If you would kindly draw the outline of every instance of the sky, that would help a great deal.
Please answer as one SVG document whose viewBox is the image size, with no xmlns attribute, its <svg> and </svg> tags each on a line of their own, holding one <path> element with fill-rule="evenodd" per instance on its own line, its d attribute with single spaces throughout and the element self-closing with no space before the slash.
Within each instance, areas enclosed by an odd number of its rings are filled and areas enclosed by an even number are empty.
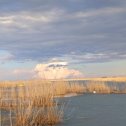
<svg viewBox="0 0 126 126">
<path fill-rule="evenodd" d="M 68 78 L 108 76 L 126 76 L 126 0 L 0 0 L 0 80 L 17 80 L 22 79 L 45 78 Z"/>
</svg>

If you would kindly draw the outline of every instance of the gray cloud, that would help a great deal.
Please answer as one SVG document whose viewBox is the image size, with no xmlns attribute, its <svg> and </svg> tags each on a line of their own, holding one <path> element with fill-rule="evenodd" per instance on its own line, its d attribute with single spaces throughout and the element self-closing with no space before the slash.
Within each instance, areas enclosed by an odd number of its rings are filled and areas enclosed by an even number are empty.
<svg viewBox="0 0 126 126">
<path fill-rule="evenodd" d="M 50 0 L 35 0 L 10 1 L 6 0 L 4 1 L 0 1 L 0 28 L 1 26 L 0 35 L 0 49 L 9 51 L 10 55 L 13 55 L 15 60 L 34 60 L 41 61 L 50 59 L 54 57 L 69 59 L 73 61 L 84 62 L 103 62 L 113 60 L 121 59 L 125 59 L 126 49 L 125 51 L 126 43 L 126 22 L 125 24 L 126 17 L 126 4 L 125 0 L 110 0 L 109 2 L 104 0 L 93 0 L 89 1 L 83 0 L 60 0 L 62 1 L 54 0 L 53 2 Z"/>
</svg>

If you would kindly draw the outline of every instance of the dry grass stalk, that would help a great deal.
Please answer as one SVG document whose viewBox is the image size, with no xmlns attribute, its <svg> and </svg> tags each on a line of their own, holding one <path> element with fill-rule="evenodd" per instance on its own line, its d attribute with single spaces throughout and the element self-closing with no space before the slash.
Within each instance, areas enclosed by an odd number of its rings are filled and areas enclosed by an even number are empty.
<svg viewBox="0 0 126 126">
<path fill-rule="evenodd" d="M 97 82 L 93 81 L 91 81 L 91 83 L 90 81 L 88 85 L 87 83 L 87 91 L 93 93 L 95 91 L 97 93 L 110 93 L 110 87 L 108 86 L 103 82 L 97 81 L 99 82 L 95 81 Z"/>
<path fill-rule="evenodd" d="M 5 108 L 10 112 L 9 121 L 10 126 L 37 126 L 41 125 L 44 126 L 56 124 L 56 123 L 61 122 L 61 121 L 63 117 L 63 105 L 61 104 L 56 103 L 54 99 L 54 95 L 53 86 L 49 83 L 45 85 L 45 84 L 43 85 L 39 83 L 40 84 L 33 85 L 35 84 L 27 84 L 25 87 L 21 86 L 14 86 L 10 87 L 10 84 L 3 87 L 1 85 L 0 95 L 1 93 L 1 98 L 0 109 Z M 13 116 L 16 118 L 14 119 L 15 123 L 13 123 Z M 12 114 L 12 110 L 14 114 Z"/>
</svg>

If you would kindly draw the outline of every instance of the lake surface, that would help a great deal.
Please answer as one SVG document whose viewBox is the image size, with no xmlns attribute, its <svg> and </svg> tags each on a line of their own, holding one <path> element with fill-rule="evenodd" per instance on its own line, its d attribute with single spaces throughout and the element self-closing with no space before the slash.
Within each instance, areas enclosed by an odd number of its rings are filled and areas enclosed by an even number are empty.
<svg viewBox="0 0 126 126">
<path fill-rule="evenodd" d="M 86 94 L 74 97 L 64 98 L 69 104 L 67 108 L 65 113 L 67 116 L 70 115 L 70 118 L 67 117 L 65 118 L 69 120 L 66 120 L 61 124 L 58 126 L 126 126 L 126 94 L 89 94 Z"/>
</svg>

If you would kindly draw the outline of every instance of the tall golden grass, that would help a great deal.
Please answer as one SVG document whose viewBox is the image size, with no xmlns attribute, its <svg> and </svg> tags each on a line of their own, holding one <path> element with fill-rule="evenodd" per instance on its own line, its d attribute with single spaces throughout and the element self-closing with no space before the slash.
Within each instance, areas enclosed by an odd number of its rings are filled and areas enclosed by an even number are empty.
<svg viewBox="0 0 126 126">
<path fill-rule="evenodd" d="M 107 82 L 105 81 L 116 82 L 126 82 L 126 77 L 105 77 L 101 78 L 94 78 L 91 80 L 98 81 L 102 81 Z"/>
<path fill-rule="evenodd" d="M 56 100 L 56 96 L 63 96 L 70 93 L 78 93 L 76 94 L 85 93 L 93 93 L 94 91 L 97 93 L 107 93 L 105 94 L 112 93 L 126 93 L 126 88 L 122 90 L 121 91 L 117 85 L 108 86 L 107 81 L 106 81 L 94 79 L 95 80 L 88 80 L 84 85 L 83 83 L 79 84 L 78 81 L 70 82 L 71 81 L 61 80 L 54 81 L 44 80 L 45 81 L 41 80 L 19 81 L 12 81 L 0 82 L 0 126 L 4 126 L 5 121 L 8 122 L 7 126 L 44 126 L 53 125 L 59 123 L 63 121 L 65 105 L 64 103 L 60 103 Z M 6 117 L 5 116 L 3 120 L 2 110 L 6 110 L 9 114 L 8 118 Z"/>
<path fill-rule="evenodd" d="M 78 78 L 74 79 L 64 79 L 64 81 L 75 81 L 73 80 L 77 81 L 75 80 L 81 81 L 79 80 L 90 81 L 97 81 L 110 82 L 126 82 L 126 77 L 99 77 L 95 78 L 82 78 L 76 79 Z"/>
<path fill-rule="evenodd" d="M 5 82 L 1 82 L 0 87 L 0 109 L 6 109 L 9 113 L 9 115 L 8 126 L 36 126 L 43 125 L 41 126 L 53 125 L 63 121 L 64 112 L 65 104 L 63 103 L 58 103 L 55 97 L 56 96 L 61 96 L 66 94 L 75 92 L 76 93 L 83 93 L 84 89 L 84 85 L 76 85 L 78 84 L 71 85 L 67 82 L 61 81 L 50 81 L 44 80 L 46 81 L 35 80 L 31 80 L 33 81 L 25 81 Z"/>
<path fill-rule="evenodd" d="M 63 95 L 71 93 L 75 93 L 80 94 L 85 92 L 86 90 L 86 89 L 85 85 L 77 83 L 72 83 L 72 84 L 67 81 L 58 81 L 54 82 L 54 87 L 55 91 L 54 89 L 56 97 L 58 95 Z"/>
<path fill-rule="evenodd" d="M 92 92 L 101 93 L 110 93 L 111 91 L 110 87 L 103 82 L 97 81 L 90 81 L 88 85 L 87 83 L 86 89 L 87 87 L 87 91 L 91 93 L 91 92 L 94 93 Z"/>
</svg>

